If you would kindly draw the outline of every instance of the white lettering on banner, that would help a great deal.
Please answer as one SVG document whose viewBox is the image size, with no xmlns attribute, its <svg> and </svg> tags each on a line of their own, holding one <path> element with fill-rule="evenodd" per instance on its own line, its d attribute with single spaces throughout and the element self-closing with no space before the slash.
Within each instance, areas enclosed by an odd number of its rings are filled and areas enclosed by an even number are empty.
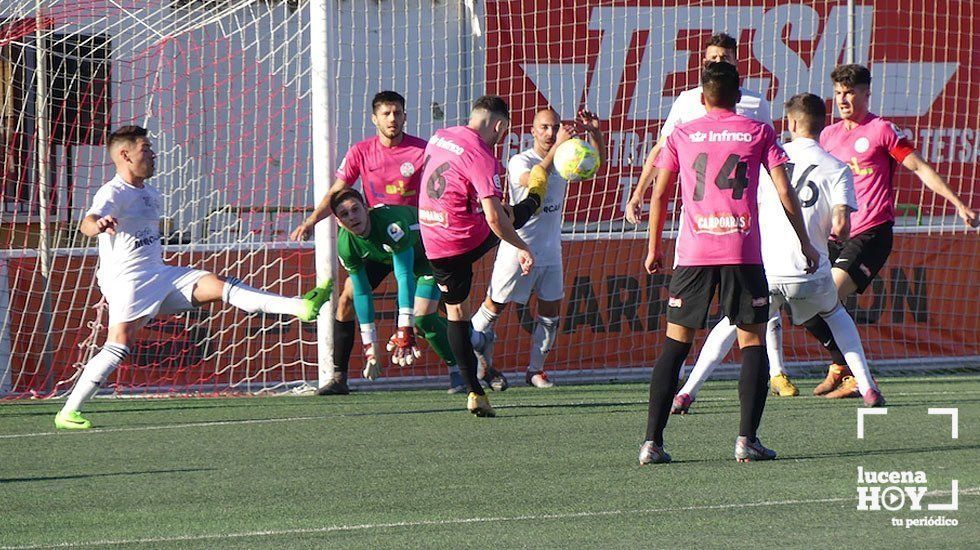
<svg viewBox="0 0 980 550">
<path fill-rule="evenodd" d="M 719 32 L 740 36 L 743 30 L 753 31 L 752 50 L 763 67 L 775 77 L 775 88 L 771 94 L 772 78 L 746 78 L 742 86 L 769 99 L 773 118 L 782 118 L 784 99 L 805 89 L 831 98 L 833 93 L 829 75 L 846 48 L 847 15 L 845 6 L 833 6 L 824 20 L 813 7 L 802 4 L 784 4 L 767 10 L 762 6 L 718 7 L 596 7 L 591 10 L 588 29 L 602 33 L 590 83 L 586 77 L 587 63 L 537 63 L 520 65 L 525 73 L 552 107 L 565 118 L 576 112 L 581 98 L 602 119 L 609 119 L 616 110 L 616 100 L 625 84 L 626 58 L 638 33 L 648 30 L 645 44 L 641 44 L 635 86 L 627 100 L 628 119 L 633 120 L 664 120 L 676 96 L 664 96 L 667 76 L 686 70 L 691 56 L 701 59 L 702 51 L 677 50 L 677 36 L 688 30 Z M 880 82 L 906 83 L 894 88 L 904 89 L 908 82 L 927 82 L 909 94 L 878 94 L 872 102 L 873 110 L 883 116 L 919 116 L 926 113 L 958 68 L 958 63 L 913 62 L 873 62 L 872 70 Z M 856 6 L 855 15 L 855 62 L 868 64 L 873 24 L 874 6 Z M 816 41 L 816 46 L 809 65 L 786 41 Z"/>
</svg>

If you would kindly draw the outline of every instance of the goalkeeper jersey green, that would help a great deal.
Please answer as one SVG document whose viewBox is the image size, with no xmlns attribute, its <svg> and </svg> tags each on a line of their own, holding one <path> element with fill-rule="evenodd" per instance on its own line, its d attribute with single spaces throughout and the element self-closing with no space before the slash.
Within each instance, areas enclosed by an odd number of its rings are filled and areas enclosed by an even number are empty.
<svg viewBox="0 0 980 550">
<path fill-rule="evenodd" d="M 414 208 L 396 205 L 388 206 L 381 205 L 370 209 L 368 213 L 371 228 L 367 237 L 360 237 L 343 228 L 338 229 L 337 242 L 338 258 L 345 269 L 352 275 L 360 273 L 366 260 L 391 265 L 393 255 L 414 248 L 414 272 L 416 276 L 431 275 L 431 267 L 426 257 L 419 231 L 417 213 Z"/>
</svg>

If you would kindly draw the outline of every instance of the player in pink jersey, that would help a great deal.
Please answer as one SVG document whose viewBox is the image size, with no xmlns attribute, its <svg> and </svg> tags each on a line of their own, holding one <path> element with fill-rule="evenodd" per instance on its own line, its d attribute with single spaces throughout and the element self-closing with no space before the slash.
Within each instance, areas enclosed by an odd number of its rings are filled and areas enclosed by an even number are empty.
<svg viewBox="0 0 980 550">
<path fill-rule="evenodd" d="M 472 341 L 471 313 L 467 302 L 472 282 L 472 264 L 503 240 L 515 247 L 524 274 L 529 273 L 534 261 L 528 246 L 516 232 L 540 207 L 547 190 L 547 174 L 543 168 L 537 166 L 528 186 L 528 197 L 512 207 L 513 220 L 502 204 L 501 165 L 491 148 L 503 139 L 509 128 L 509 108 L 501 97 L 484 95 L 475 102 L 467 125 L 437 130 L 427 145 L 419 204 L 419 220 L 426 253 L 447 306 L 449 342 L 469 389 L 467 409 L 477 416 L 494 416 L 495 412 L 484 392 L 477 377 L 477 364 Z"/>
<path fill-rule="evenodd" d="M 404 128 L 407 119 L 404 97 L 393 91 L 382 91 L 373 97 L 371 120 L 377 130 L 376 135 L 355 144 L 349 149 L 336 173 L 334 183 L 310 216 L 291 233 L 290 239 L 306 240 L 316 223 L 332 215 L 329 198 L 342 189 L 352 186 L 360 179 L 367 203 L 370 207 L 381 205 L 403 205 L 417 208 L 419 186 L 426 142 L 420 138 L 406 134 Z M 321 395 L 349 394 L 347 382 L 350 358 L 355 342 L 355 313 L 353 305 L 354 291 L 351 281 L 347 279 L 339 299 L 334 324 L 333 377 L 316 392 Z M 365 260 L 364 270 L 372 289 L 377 288 L 392 271 L 392 265 Z M 451 373 L 451 387 L 459 387 L 462 381 L 457 374 Z"/>
<path fill-rule="evenodd" d="M 859 210 L 851 214 L 852 232 L 844 243 L 831 239 L 830 251 L 834 281 L 842 300 L 855 293 L 862 293 L 870 284 L 884 264 L 892 249 L 895 195 L 893 178 L 899 164 L 914 172 L 924 185 L 944 198 L 955 207 L 959 217 L 970 227 L 978 226 L 977 213 L 964 203 L 931 166 L 916 153 L 914 146 L 896 125 L 869 112 L 871 72 L 863 65 L 851 64 L 837 67 L 831 74 L 835 92 L 834 99 L 843 120 L 825 128 L 820 136 L 820 146 L 849 166 L 853 175 Z M 805 325 L 830 352 L 833 360 L 826 379 L 814 390 L 814 394 L 834 397 L 859 397 L 857 383 L 845 365 L 844 359 L 825 321 L 819 315 Z"/>
<path fill-rule="evenodd" d="M 645 267 L 652 274 L 664 269 L 662 234 L 670 192 L 680 173 L 683 212 L 682 245 L 676 248 L 677 264 L 669 286 L 666 339 L 651 378 L 646 439 L 639 452 L 640 465 L 671 461 L 663 446 L 663 436 L 680 369 L 689 352 L 697 329 L 704 327 L 708 309 L 717 288 L 722 312 L 737 325 L 743 360 L 739 384 L 741 411 L 739 434 L 735 443 L 735 458 L 740 461 L 773 459 L 776 452 L 764 447 L 756 436 L 767 396 L 768 366 L 764 343 L 765 324 L 768 318 L 769 294 L 762 261 L 757 199 L 760 168 L 765 167 L 770 173 L 781 202 L 798 237 L 810 272 L 816 270 L 819 254 L 810 243 L 803 221 L 800 204 L 782 165 L 789 161 L 770 126 L 735 113 L 739 95 L 739 74 L 731 63 L 710 63 L 702 73 L 703 99 L 708 115 L 677 127 L 668 138 L 656 164 L 658 174 L 650 210 L 650 235 Z"/>
</svg>

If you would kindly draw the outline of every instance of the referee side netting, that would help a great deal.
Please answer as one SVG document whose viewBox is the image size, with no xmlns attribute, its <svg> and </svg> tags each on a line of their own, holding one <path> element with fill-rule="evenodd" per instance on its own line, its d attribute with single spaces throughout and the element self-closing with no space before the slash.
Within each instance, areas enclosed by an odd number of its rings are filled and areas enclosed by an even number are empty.
<svg viewBox="0 0 980 550">
<path fill-rule="evenodd" d="M 823 1 L 789 4 L 765 1 L 620 3 L 547 0 L 395 2 L 328 1 L 328 63 L 335 142 L 330 155 L 333 167 L 350 144 L 375 132 L 368 119 L 370 98 L 381 89 L 395 89 L 407 97 L 408 132 L 426 138 L 437 128 L 464 123 L 471 101 L 484 93 L 502 94 L 512 107 L 512 133 L 499 149 L 502 160 L 530 146 L 530 122 L 536 110 L 551 106 L 567 119 L 584 106 L 600 117 L 609 145 L 607 166 L 589 183 L 570 185 L 563 242 L 566 287 L 558 340 L 546 366 L 558 381 L 641 378 L 660 350 L 669 275 L 648 276 L 642 268 L 646 229 L 625 222 L 622 209 L 675 96 L 696 84 L 704 44 L 712 32 L 728 32 L 739 40 L 739 68 L 745 87 L 765 95 L 781 130 L 782 101 L 803 90 L 832 97 L 829 72 L 844 59 L 870 64 L 874 76 L 872 110 L 896 122 L 962 198 L 978 207 L 976 183 L 980 145 L 980 70 L 973 56 L 978 34 L 973 1 L 847 3 Z M 13 0 L 0 7 L 0 191 L 3 201 L 0 223 L 0 394 L 50 396 L 67 391 L 77 370 L 104 341 L 106 316 L 95 281 L 95 243 L 75 230 L 96 189 L 113 174 L 103 144 L 109 130 L 128 123 L 149 127 L 158 157 L 154 184 L 164 195 L 165 260 L 239 277 L 254 286 L 294 296 L 314 284 L 312 245 L 288 244 L 286 237 L 312 204 L 310 5 L 304 1 L 173 0 L 168 2 L 46 1 Z M 897 235 L 892 255 L 874 286 L 850 304 L 873 367 L 878 372 L 914 372 L 926 367 L 972 371 L 980 366 L 980 300 L 975 275 L 980 267 L 977 232 L 966 232 L 951 208 L 907 171 L 899 170 Z M 192 313 L 155 320 L 111 383 L 117 393 L 282 391 L 317 382 L 316 329 L 297 322 L 212 306 Z M 496 366 L 507 372 L 524 372 L 533 328 L 533 307 L 511 307 L 497 326 Z M 386 369 L 384 382 L 373 386 L 446 384 L 445 370 L 430 349 L 420 365 Z M 792 373 L 809 371 L 826 360 L 819 346 L 796 328 L 786 330 L 786 353 Z M 381 336 L 394 329 L 395 287 L 390 281 L 377 292 Z M 490 256 L 475 270 L 474 307 L 489 281 Z M 355 349 L 351 373 L 357 378 L 362 357 Z"/>
</svg>

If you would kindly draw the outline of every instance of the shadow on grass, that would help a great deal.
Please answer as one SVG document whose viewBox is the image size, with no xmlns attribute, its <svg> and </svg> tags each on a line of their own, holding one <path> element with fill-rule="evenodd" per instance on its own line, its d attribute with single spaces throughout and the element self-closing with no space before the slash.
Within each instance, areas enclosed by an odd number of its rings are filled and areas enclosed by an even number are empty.
<svg viewBox="0 0 980 550">
<path fill-rule="evenodd" d="M 127 472 L 103 473 L 51 476 L 46 476 L 15 478 L 0 478 L 0 484 L 46 481 L 68 480 L 124 476 L 155 474 L 166 474 L 211 471 L 217 470 L 214 468 L 186 468 L 184 469 L 150 470 Z"/>
<path fill-rule="evenodd" d="M 833 451 L 822 453 L 779 455 L 776 462 L 785 462 L 797 460 L 814 460 L 832 458 L 832 459 L 841 458 L 860 457 L 878 455 L 901 455 L 939 452 L 944 451 L 980 450 L 980 445 L 951 445 L 923 448 L 888 448 L 861 450 Z M 686 459 L 673 459 L 672 463 L 681 464 L 714 463 L 731 462 L 732 458 L 727 457 L 723 458 Z"/>
</svg>

